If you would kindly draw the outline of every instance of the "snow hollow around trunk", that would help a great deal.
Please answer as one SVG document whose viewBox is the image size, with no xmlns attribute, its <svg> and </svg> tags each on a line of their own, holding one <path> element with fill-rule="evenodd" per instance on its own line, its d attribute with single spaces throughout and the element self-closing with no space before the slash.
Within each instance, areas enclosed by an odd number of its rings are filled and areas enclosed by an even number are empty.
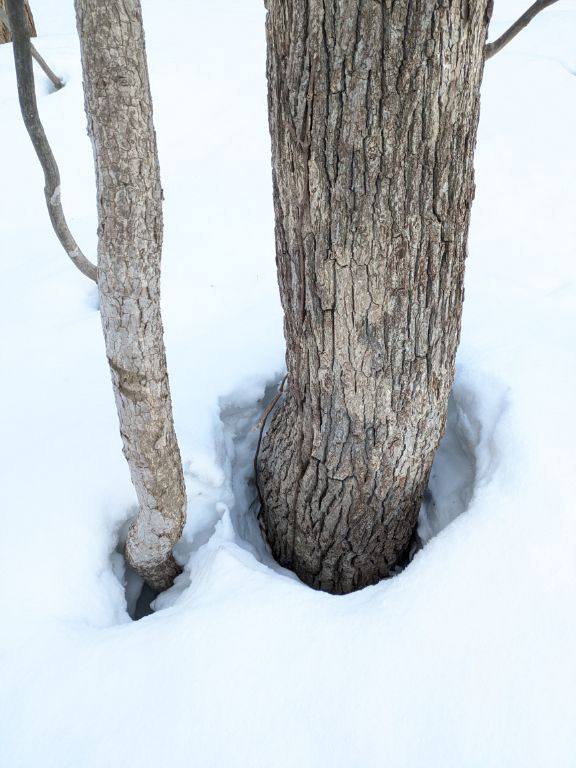
<svg viewBox="0 0 576 768">
<path fill-rule="evenodd" d="M 299 581 L 295 574 L 279 565 L 272 557 L 258 522 L 259 502 L 254 478 L 255 458 L 263 418 L 276 396 L 283 377 L 279 377 L 266 384 L 260 397 L 246 400 L 246 394 L 254 391 L 254 387 L 248 386 L 220 399 L 217 447 L 219 465 L 224 473 L 217 486 L 217 498 L 207 490 L 201 477 L 188 472 L 189 484 L 201 496 L 207 496 L 214 513 L 208 516 L 204 527 L 197 527 L 192 537 L 183 539 L 176 549 L 180 561 L 194 568 L 194 561 L 204 546 L 224 536 L 268 569 L 285 577 Z M 441 441 L 434 460 L 427 492 L 422 504 L 417 532 L 424 546 L 447 526 L 468 509 L 477 488 L 488 482 L 497 465 L 498 457 L 494 433 L 506 410 L 506 388 L 476 372 L 471 376 L 458 374 L 449 403 L 446 433 Z M 152 609 L 172 605 L 181 591 L 189 586 L 191 579 L 185 574 L 177 580 L 175 587 L 152 604 Z M 142 608 L 152 594 L 147 594 L 138 599 L 139 610 L 131 609 L 130 613 L 138 618 L 148 613 Z M 134 589 L 134 575 L 128 578 L 129 591 Z M 268 414 L 266 426 L 272 416 L 273 408 Z"/>
<path fill-rule="evenodd" d="M 492 464 L 493 460 L 490 435 L 485 434 L 487 427 L 483 423 L 473 391 L 467 389 L 457 381 L 449 401 L 446 431 L 435 456 L 428 488 L 421 509 L 418 527 L 418 535 L 423 545 L 439 533 L 459 515 L 465 512 L 473 496 L 479 467 Z M 263 563 L 285 573 L 285 569 L 276 564 L 270 555 L 257 521 L 259 502 L 255 484 L 255 461 L 262 420 L 277 395 L 282 379 L 277 379 L 267 385 L 263 397 L 256 402 L 243 404 L 233 397 L 222 398 L 220 402 L 220 416 L 222 424 L 222 445 L 234 501 L 230 510 L 231 520 L 240 541 Z M 271 420 L 273 411 L 281 403 L 280 398 L 267 416 L 264 433 Z"/>
</svg>

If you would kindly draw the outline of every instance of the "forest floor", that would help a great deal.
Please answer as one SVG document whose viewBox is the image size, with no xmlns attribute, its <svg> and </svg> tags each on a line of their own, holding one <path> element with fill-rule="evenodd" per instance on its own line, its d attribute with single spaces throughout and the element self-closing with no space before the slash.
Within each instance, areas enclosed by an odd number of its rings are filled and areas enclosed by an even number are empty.
<svg viewBox="0 0 576 768">
<path fill-rule="evenodd" d="M 42 175 L 19 116 L 10 45 L 0 47 L 1 237 L 0 328 L 1 399 L 0 484 L 0 765 L 4 768 L 159 768 L 192 764 L 204 768 L 566 768 L 576 767 L 576 575 L 575 452 L 576 326 L 576 6 L 563 0 L 540 15 L 525 32 L 486 65 L 476 162 L 477 182 L 467 270 L 465 309 L 449 429 L 435 465 L 428 502 L 419 526 L 426 544 L 402 574 L 355 594 L 337 597 L 313 591 L 271 561 L 254 520 L 252 458 L 262 406 L 284 372 L 282 322 L 275 272 L 265 74 L 264 8 L 262 3 L 143 2 L 165 201 L 163 308 L 175 418 L 188 483 L 188 523 L 176 553 L 186 567 L 174 588 L 157 599 L 152 614 L 133 622 L 138 583 L 126 576 L 117 543 L 136 506 L 120 443 L 94 287 L 71 266 L 53 234 L 44 208 Z M 39 107 L 62 171 L 64 204 L 74 234 L 89 255 L 96 252 L 96 209 L 91 147 L 86 135 L 79 56 L 72 4 L 34 0 L 39 50 L 67 82 L 56 94 L 38 73 Z M 529 0 L 496 0 L 492 39 L 523 11 Z"/>
</svg>

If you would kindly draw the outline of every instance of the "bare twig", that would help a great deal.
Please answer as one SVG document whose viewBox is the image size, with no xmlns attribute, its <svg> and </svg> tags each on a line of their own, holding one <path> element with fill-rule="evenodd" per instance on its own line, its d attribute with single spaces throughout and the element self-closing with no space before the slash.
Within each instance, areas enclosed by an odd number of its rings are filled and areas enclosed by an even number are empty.
<svg viewBox="0 0 576 768">
<path fill-rule="evenodd" d="M 283 390 L 287 376 L 284 377 L 276 394 L 271 401 L 262 416 L 256 424 L 253 429 L 262 431 L 267 420 L 272 410 L 282 395 L 283 394 Z"/>
<path fill-rule="evenodd" d="M 485 46 L 485 59 L 488 59 L 497 53 L 515 37 L 521 30 L 525 28 L 536 15 L 559 0 L 537 0 L 521 15 L 517 21 L 513 24 L 498 38 Z"/>
<path fill-rule="evenodd" d="M 56 75 L 32 43 L 30 41 L 31 55 L 50 80 L 56 89 L 57 90 L 61 89 L 64 85 L 63 80 Z"/>
<path fill-rule="evenodd" d="M 95 281 L 97 277 L 97 269 L 83 254 L 68 227 L 61 204 L 59 170 L 39 117 L 35 92 L 30 40 L 24 13 L 24 5 L 22 0 L 7 0 L 7 8 L 10 28 L 12 33 L 14 55 L 20 106 L 24 122 L 44 172 L 45 184 L 44 191 L 50 219 L 54 230 L 70 259 L 83 274 Z"/>
<path fill-rule="evenodd" d="M 258 459 L 264 431 L 267 420 L 270 414 L 283 394 L 285 384 L 287 379 L 287 375 L 285 375 L 279 387 L 277 392 L 269 404 L 264 413 L 257 423 L 255 428 L 260 430 L 254 458 L 254 478 L 260 504 L 262 505 L 262 498 L 258 480 Z"/>
<path fill-rule="evenodd" d="M 30 40 L 31 55 L 50 80 L 56 89 L 58 90 L 64 86 L 64 82 L 56 75 L 35 47 Z M 0 22 L 3 23 L 11 32 L 10 22 L 6 13 L 0 8 Z"/>
</svg>

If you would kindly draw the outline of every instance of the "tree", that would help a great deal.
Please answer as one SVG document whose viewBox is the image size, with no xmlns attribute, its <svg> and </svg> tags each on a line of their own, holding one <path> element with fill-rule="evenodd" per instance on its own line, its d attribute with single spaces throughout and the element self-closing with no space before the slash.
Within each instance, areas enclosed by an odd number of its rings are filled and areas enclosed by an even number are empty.
<svg viewBox="0 0 576 768">
<path fill-rule="evenodd" d="M 124 449 L 139 502 L 139 514 L 129 530 L 126 546 L 126 561 L 157 591 L 167 588 L 179 570 L 171 551 L 184 525 L 186 500 L 181 462 L 173 424 L 160 309 L 160 264 L 162 240 L 162 194 L 139 0 L 76 0 L 76 10 L 81 46 L 88 127 L 94 148 L 98 206 L 98 270 L 83 256 L 68 229 L 61 208 L 58 170 L 38 116 L 28 38 L 22 0 L 8 0 L 20 99 L 24 119 L 45 172 L 47 204 L 55 230 L 73 262 L 89 277 L 97 278 L 101 317 Z"/>
<path fill-rule="evenodd" d="M 186 501 L 181 460 L 173 423 L 160 308 L 160 264 L 163 230 L 161 186 L 140 4 L 139 0 L 75 0 L 81 49 L 88 129 L 94 148 L 98 205 L 98 281 L 101 316 L 125 453 L 139 502 L 139 515 L 130 528 L 126 545 L 127 562 L 156 590 L 166 589 L 179 570 L 171 551 L 181 534 L 185 518 Z"/>
<path fill-rule="evenodd" d="M 263 527 L 275 558 L 311 586 L 340 594 L 377 582 L 392 571 L 409 549 L 435 451 L 444 430 L 460 328 L 469 217 L 474 193 L 473 162 L 487 31 L 492 0 L 349 0 L 267 0 L 268 89 L 278 278 L 285 317 L 287 387 L 262 442 L 257 473 Z M 552 2 L 540 0 L 508 32 L 504 45 L 537 12 Z"/>
</svg>

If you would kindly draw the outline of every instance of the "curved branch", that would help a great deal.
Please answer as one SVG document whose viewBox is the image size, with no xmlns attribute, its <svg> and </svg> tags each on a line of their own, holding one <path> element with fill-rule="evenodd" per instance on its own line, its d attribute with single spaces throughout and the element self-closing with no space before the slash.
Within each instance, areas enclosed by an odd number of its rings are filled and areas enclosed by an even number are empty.
<svg viewBox="0 0 576 768">
<path fill-rule="evenodd" d="M 60 176 L 58 167 L 40 120 L 36 100 L 29 34 L 26 25 L 22 0 L 8 0 L 6 5 L 12 35 L 19 101 L 24 122 L 44 172 L 45 184 L 44 191 L 49 215 L 54 231 L 71 260 L 82 273 L 93 280 L 97 281 L 97 268 L 84 255 L 75 240 L 68 227 L 61 204 L 60 191 Z"/>
<path fill-rule="evenodd" d="M 485 46 L 485 60 L 491 57 L 497 53 L 515 37 L 520 31 L 526 27 L 535 16 L 547 7 L 559 0 L 538 0 L 523 13 L 517 21 L 513 24 L 498 38 Z"/>
<path fill-rule="evenodd" d="M 262 441 L 265 427 L 269 416 L 284 393 L 284 388 L 288 377 L 287 373 L 282 380 L 278 389 L 262 416 L 257 423 L 254 428 L 259 430 L 259 434 L 255 453 L 253 461 L 255 486 L 261 506 L 263 505 L 263 501 L 258 481 L 258 460 Z"/>
<path fill-rule="evenodd" d="M 33 44 L 30 40 L 30 47 L 31 55 L 41 68 L 57 90 L 61 89 L 64 85 L 64 83 L 52 70 Z M 2 8 L 0 8 L 0 22 L 11 32 L 10 20 Z"/>
</svg>

